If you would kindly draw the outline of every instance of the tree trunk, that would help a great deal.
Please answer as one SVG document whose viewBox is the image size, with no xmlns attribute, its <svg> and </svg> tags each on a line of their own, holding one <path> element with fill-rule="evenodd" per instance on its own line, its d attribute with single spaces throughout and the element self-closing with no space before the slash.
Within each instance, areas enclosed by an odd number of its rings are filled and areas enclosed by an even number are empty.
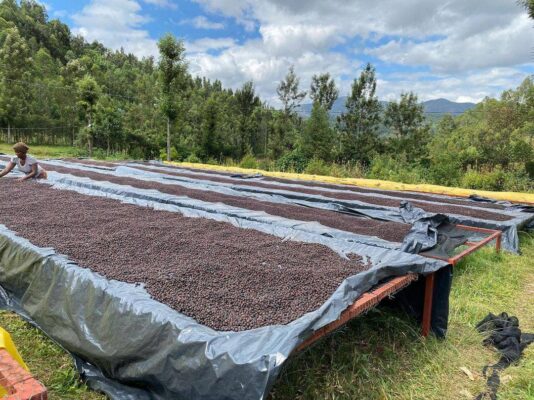
<svg viewBox="0 0 534 400">
<path fill-rule="evenodd" d="M 11 128 L 9 120 L 8 123 L 7 137 L 7 141 L 10 145 L 11 143 Z"/>
<path fill-rule="evenodd" d="M 92 121 L 91 116 L 89 113 L 88 123 L 89 121 L 88 130 L 88 146 L 89 158 L 92 158 L 93 143 L 92 130 Z"/>
<path fill-rule="evenodd" d="M 167 117 L 167 161 L 171 161 L 171 150 L 170 146 L 171 146 L 170 127 L 170 119 L 171 118 Z"/>
</svg>

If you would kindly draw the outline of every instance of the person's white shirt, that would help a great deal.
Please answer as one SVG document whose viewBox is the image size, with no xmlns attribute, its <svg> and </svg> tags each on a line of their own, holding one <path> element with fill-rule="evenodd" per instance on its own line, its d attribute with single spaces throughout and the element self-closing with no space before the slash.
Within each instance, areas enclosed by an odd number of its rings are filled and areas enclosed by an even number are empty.
<svg viewBox="0 0 534 400">
<path fill-rule="evenodd" d="M 19 171 L 23 172 L 24 174 L 28 174 L 32 172 L 32 166 L 39 163 L 38 162 L 33 156 L 27 155 L 25 160 L 24 165 L 21 165 L 21 161 L 19 157 L 15 156 L 11 158 L 11 162 L 15 164 Z M 34 177 L 36 178 L 41 174 L 42 170 L 42 169 L 38 164 L 38 171 L 36 176 Z"/>
</svg>

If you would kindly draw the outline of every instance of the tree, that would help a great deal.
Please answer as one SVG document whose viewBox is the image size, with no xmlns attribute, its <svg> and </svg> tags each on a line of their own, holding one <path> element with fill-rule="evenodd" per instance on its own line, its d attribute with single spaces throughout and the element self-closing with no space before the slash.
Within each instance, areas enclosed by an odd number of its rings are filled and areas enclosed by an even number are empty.
<svg viewBox="0 0 534 400">
<path fill-rule="evenodd" d="M 333 131 L 330 125 L 328 114 L 324 107 L 316 100 L 313 105 L 312 112 L 310 118 L 306 121 L 302 137 L 302 150 L 305 156 L 309 158 L 317 158 L 326 161 L 330 161 L 332 152 L 333 138 Z"/>
<path fill-rule="evenodd" d="M 251 130 L 252 124 L 252 116 L 255 109 L 261 105 L 260 99 L 255 93 L 253 82 L 249 81 L 244 83 L 241 89 L 236 90 L 235 95 L 239 112 L 239 132 L 240 134 L 238 146 L 238 157 L 240 158 L 248 151 L 255 147 L 255 143 L 252 143 L 252 134 Z"/>
<path fill-rule="evenodd" d="M 31 77 L 31 60 L 27 44 L 21 36 L 17 28 L 10 28 L 7 32 L 4 42 L 0 50 L 0 116 L 7 122 L 8 132 L 8 142 L 12 141 L 11 129 L 19 117 L 27 114 L 30 103 L 29 92 L 26 82 L 30 81 Z"/>
<path fill-rule="evenodd" d="M 346 102 L 346 112 L 342 113 L 338 119 L 338 125 L 341 131 L 342 149 L 342 157 L 347 161 L 355 160 L 369 165 L 373 155 L 376 151 L 379 143 L 378 130 L 380 123 L 381 106 L 376 96 L 376 84 L 375 69 L 369 62 L 360 75 L 359 79 L 355 79 L 352 85 L 351 92 Z"/>
<path fill-rule="evenodd" d="M 88 145 L 89 157 L 92 157 L 94 128 L 93 125 L 93 119 L 96 107 L 100 94 L 100 87 L 94 78 L 87 74 L 84 78 L 77 82 L 79 98 L 78 104 L 85 117 L 87 124 L 86 128 L 82 132 L 82 139 L 86 139 Z"/>
<path fill-rule="evenodd" d="M 277 93 L 281 102 L 283 104 L 286 115 L 291 115 L 294 110 L 306 96 L 306 91 L 299 91 L 299 87 L 300 79 L 296 75 L 294 71 L 294 66 L 290 66 L 289 71 L 284 80 L 281 81 L 277 88 Z"/>
<path fill-rule="evenodd" d="M 318 102 L 327 112 L 331 110 L 334 103 L 337 99 L 339 94 L 339 91 L 336 86 L 335 81 L 331 78 L 329 73 L 318 75 L 313 75 L 312 80 L 310 91 L 310 96 L 313 102 Z"/>
<path fill-rule="evenodd" d="M 223 144 L 219 121 L 221 116 L 220 109 L 220 105 L 217 98 L 217 94 L 213 93 L 206 102 L 203 113 L 205 117 L 202 124 L 201 153 L 200 155 L 206 160 L 210 158 L 218 158 L 223 151 Z"/>
<path fill-rule="evenodd" d="M 534 0 L 519 0 L 519 2 L 522 6 L 526 8 L 529 14 L 530 18 L 534 19 Z"/>
<path fill-rule="evenodd" d="M 394 136 L 391 141 L 394 153 L 399 154 L 405 154 L 409 162 L 422 156 L 428 142 L 429 127 L 426 123 L 423 106 L 418 101 L 418 96 L 411 92 L 401 94 L 400 102 L 390 102 L 387 107 L 384 116 L 384 123 L 392 132 Z"/>
<path fill-rule="evenodd" d="M 170 161 L 171 157 L 171 131 L 170 133 L 171 123 L 177 118 L 177 100 L 175 95 L 181 80 L 187 69 L 185 58 L 185 49 L 182 41 L 176 39 L 170 33 L 159 39 L 158 46 L 160 54 L 159 71 L 159 79 L 161 87 L 161 109 L 167 120 L 167 140 L 166 144 L 167 150 L 167 160 Z"/>
</svg>

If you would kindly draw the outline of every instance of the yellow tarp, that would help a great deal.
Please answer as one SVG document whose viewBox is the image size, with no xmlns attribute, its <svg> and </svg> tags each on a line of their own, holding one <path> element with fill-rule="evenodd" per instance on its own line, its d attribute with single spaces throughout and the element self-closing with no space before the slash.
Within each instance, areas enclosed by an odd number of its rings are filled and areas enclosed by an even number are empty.
<svg viewBox="0 0 534 400">
<path fill-rule="evenodd" d="M 335 177 L 304 174 L 266 171 L 255 169 L 246 169 L 242 168 L 192 163 L 188 163 L 166 162 L 169 164 L 186 168 L 193 168 L 226 172 L 250 174 L 260 173 L 265 176 L 281 178 L 314 181 L 327 183 L 353 185 L 370 188 L 376 188 L 384 190 L 411 191 L 462 197 L 467 197 L 474 194 L 492 199 L 509 201 L 519 203 L 534 203 L 534 194 L 515 192 L 497 192 L 480 190 L 449 187 L 429 184 L 407 184 L 381 180 L 371 179 L 349 178 L 339 178 Z"/>
<path fill-rule="evenodd" d="M 19 363 L 24 369 L 28 370 L 28 368 L 22 359 L 15 346 L 8 332 L 1 327 L 0 328 L 0 349 L 5 349 L 10 354 L 13 359 Z M 0 387 L 0 398 L 7 393 L 4 388 Z"/>
</svg>

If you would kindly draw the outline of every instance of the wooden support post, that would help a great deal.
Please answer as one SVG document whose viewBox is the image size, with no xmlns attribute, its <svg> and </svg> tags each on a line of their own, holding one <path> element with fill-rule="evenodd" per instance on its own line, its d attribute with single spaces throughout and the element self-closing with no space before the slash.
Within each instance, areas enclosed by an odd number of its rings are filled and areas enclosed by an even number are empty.
<svg viewBox="0 0 534 400">
<path fill-rule="evenodd" d="M 422 336 L 426 337 L 430 334 L 432 311 L 432 306 L 434 287 L 434 283 L 435 273 L 431 273 L 425 277 L 425 287 L 424 300 L 422 322 Z"/>
</svg>

